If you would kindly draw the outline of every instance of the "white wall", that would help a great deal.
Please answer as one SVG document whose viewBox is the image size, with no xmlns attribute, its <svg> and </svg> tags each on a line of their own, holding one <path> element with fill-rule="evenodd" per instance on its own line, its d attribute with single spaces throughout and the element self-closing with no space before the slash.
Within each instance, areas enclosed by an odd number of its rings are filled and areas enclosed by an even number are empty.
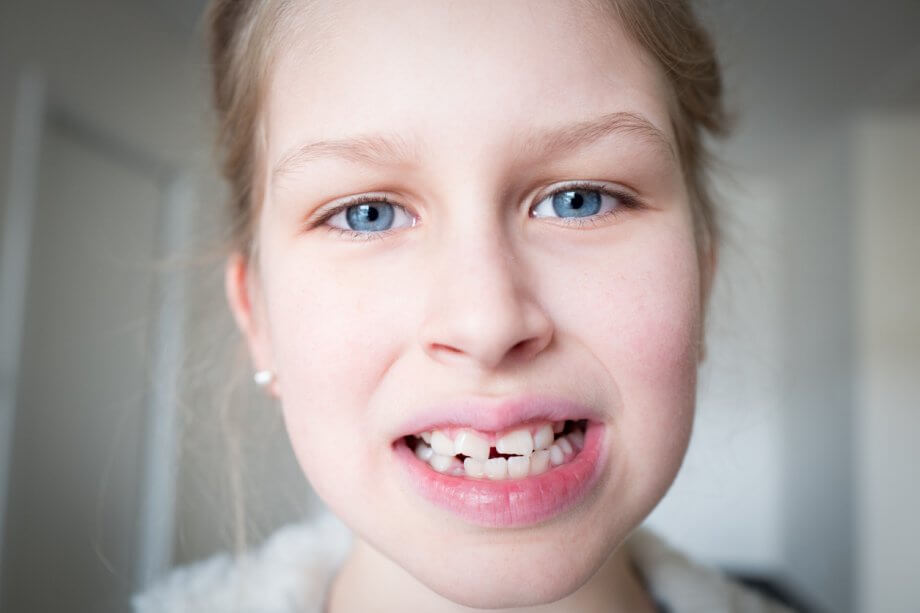
<svg viewBox="0 0 920 613">
<path fill-rule="evenodd" d="M 783 166 L 783 316 L 779 333 L 783 344 L 783 371 L 782 394 L 784 421 L 782 433 L 784 490 L 784 570 L 787 579 L 826 611 L 853 611 L 853 585 L 852 452 L 854 324 L 852 302 L 853 249 L 852 238 L 854 187 L 849 159 L 852 145 L 847 121 L 841 119 L 818 126 L 797 142 L 788 164 Z"/>
<path fill-rule="evenodd" d="M 858 533 L 859 602 L 861 611 L 883 613 L 915 610 L 920 602 L 920 483 L 918 476 L 918 441 L 920 437 L 920 227 L 920 108 L 911 113 L 892 113 L 864 118 L 857 127 L 855 152 L 858 205 L 855 237 L 860 256 L 855 296 L 858 307 L 857 343 L 859 359 L 857 437 L 853 466 L 858 479 L 856 502 Z"/>
</svg>

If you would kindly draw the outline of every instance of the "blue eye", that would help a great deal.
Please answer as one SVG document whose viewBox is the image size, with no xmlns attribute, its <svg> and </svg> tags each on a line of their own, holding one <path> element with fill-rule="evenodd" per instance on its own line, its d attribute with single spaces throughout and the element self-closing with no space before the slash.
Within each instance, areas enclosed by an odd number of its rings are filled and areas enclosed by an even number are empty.
<svg viewBox="0 0 920 613">
<path fill-rule="evenodd" d="M 600 210 L 601 202 L 601 197 L 600 193 L 596 191 L 578 190 L 569 190 L 552 195 L 552 206 L 555 212 L 561 217 L 581 217 L 595 214 Z"/>
<path fill-rule="evenodd" d="M 326 223 L 335 228 L 360 234 L 366 234 L 379 233 L 399 227 L 410 227 L 414 225 L 414 221 L 404 208 L 384 201 L 380 200 L 358 203 L 344 206 L 328 219 Z"/>
<path fill-rule="evenodd" d="M 351 206 L 346 209 L 346 219 L 350 229 L 360 231 L 380 231 L 389 229 L 392 224 L 394 217 L 393 206 L 385 203 L 377 204 L 364 204 Z"/>
<path fill-rule="evenodd" d="M 607 212 L 617 207 L 617 198 L 595 189 L 573 188 L 569 189 L 563 189 L 549 195 L 539 202 L 533 209 L 533 217 L 589 217 L 602 212 Z"/>
</svg>

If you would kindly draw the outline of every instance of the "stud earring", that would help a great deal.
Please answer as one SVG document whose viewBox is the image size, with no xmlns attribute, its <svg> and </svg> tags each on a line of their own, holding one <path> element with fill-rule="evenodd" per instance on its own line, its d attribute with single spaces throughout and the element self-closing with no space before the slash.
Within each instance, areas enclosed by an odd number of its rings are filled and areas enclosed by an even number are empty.
<svg viewBox="0 0 920 613">
<path fill-rule="evenodd" d="M 256 384 L 261 387 L 265 387 L 272 383 L 275 379 L 275 372 L 268 370 L 261 370 L 254 373 L 253 379 Z"/>
</svg>

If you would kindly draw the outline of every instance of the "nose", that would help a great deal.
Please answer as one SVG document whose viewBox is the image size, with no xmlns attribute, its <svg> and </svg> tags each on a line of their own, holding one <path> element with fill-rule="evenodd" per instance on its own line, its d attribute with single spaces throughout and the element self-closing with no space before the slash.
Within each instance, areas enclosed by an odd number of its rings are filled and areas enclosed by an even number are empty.
<svg viewBox="0 0 920 613">
<path fill-rule="evenodd" d="M 440 241 L 432 257 L 428 287 L 432 289 L 427 300 L 425 316 L 420 332 L 423 349 L 433 359 L 446 365 L 464 365 L 486 370 L 492 370 L 533 359 L 549 345 L 554 333 L 553 323 L 534 295 L 524 266 L 514 256 L 507 241 L 499 234 L 472 236 L 468 233 Z"/>
</svg>

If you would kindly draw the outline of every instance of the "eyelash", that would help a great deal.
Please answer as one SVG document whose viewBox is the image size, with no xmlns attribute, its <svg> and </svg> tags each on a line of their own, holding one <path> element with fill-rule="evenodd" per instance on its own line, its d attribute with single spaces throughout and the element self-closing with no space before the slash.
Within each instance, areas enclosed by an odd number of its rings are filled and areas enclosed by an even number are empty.
<svg viewBox="0 0 920 613">
<path fill-rule="evenodd" d="M 401 205 L 384 195 L 376 195 L 368 194 L 356 197 L 322 214 L 320 218 L 310 224 L 309 229 L 325 226 L 326 231 L 357 241 L 367 241 L 381 239 L 396 232 L 401 229 L 389 229 L 376 232 L 364 232 L 325 225 L 328 220 L 343 211 L 353 206 L 371 203 L 384 203 L 396 207 Z"/>
<path fill-rule="evenodd" d="M 530 214 L 534 207 L 542 201 L 559 193 L 576 190 L 595 191 L 614 198 L 620 203 L 611 210 L 601 214 L 587 217 L 559 218 L 563 225 L 579 228 L 588 226 L 595 227 L 603 220 L 622 214 L 622 209 L 633 210 L 644 208 L 639 198 L 625 191 L 616 190 L 602 185 L 584 182 L 577 182 L 561 186 L 541 196 L 530 208 Z M 342 211 L 354 206 L 371 203 L 384 203 L 392 206 L 406 208 L 384 195 L 367 195 L 358 196 L 327 211 L 318 219 L 310 223 L 308 229 L 312 230 L 324 225 L 326 230 L 340 236 L 357 241 L 366 241 L 382 239 L 405 228 L 389 229 L 376 232 L 364 232 L 325 225 L 328 220 Z"/>
<path fill-rule="evenodd" d="M 611 210 L 600 214 L 587 217 L 555 218 L 542 218 L 545 219 L 559 219 L 563 225 L 579 228 L 588 226 L 595 227 L 601 222 L 609 218 L 614 217 L 623 213 L 622 209 L 633 210 L 640 209 L 644 206 L 638 197 L 625 191 L 610 188 L 606 186 L 588 182 L 576 182 L 563 185 L 541 196 L 531 208 L 531 212 L 534 207 L 545 199 L 567 191 L 596 191 L 603 195 L 612 197 L 618 201 L 618 205 Z"/>
</svg>

